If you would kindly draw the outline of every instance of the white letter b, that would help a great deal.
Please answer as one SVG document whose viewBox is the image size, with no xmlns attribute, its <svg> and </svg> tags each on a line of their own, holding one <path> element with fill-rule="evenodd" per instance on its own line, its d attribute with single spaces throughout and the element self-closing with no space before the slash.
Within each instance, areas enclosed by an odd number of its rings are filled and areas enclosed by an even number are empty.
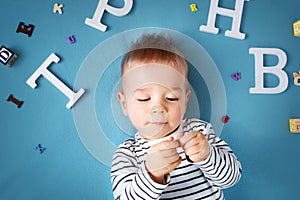
<svg viewBox="0 0 300 200">
<path fill-rule="evenodd" d="M 255 60 L 255 86 L 254 88 L 250 88 L 250 93 L 254 93 L 275 94 L 280 93 L 286 90 L 288 86 L 288 77 L 286 73 L 283 69 L 285 66 L 287 61 L 287 57 L 284 51 L 280 49 L 274 48 L 250 48 L 249 51 L 250 54 L 254 54 Z M 265 73 L 269 73 L 275 75 L 279 78 L 279 82 L 278 86 L 271 88 L 265 88 L 264 85 L 264 75 Z M 275 66 L 264 66 L 264 55 L 274 55 L 278 57 L 278 64 Z"/>
</svg>

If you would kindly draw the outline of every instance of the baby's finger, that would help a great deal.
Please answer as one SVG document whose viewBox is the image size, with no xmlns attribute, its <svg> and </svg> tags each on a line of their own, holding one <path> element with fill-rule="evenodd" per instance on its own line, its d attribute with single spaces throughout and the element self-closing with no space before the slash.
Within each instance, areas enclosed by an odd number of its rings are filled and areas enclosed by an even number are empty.
<svg viewBox="0 0 300 200">
<path fill-rule="evenodd" d="M 163 157 L 167 157 L 166 158 L 174 156 L 179 155 L 176 149 L 177 148 L 172 148 L 174 149 L 168 149 L 160 151 L 162 153 Z"/>
<path fill-rule="evenodd" d="M 202 141 L 206 139 L 204 135 L 200 132 L 197 132 L 196 136 L 187 142 L 186 143 L 183 147 L 183 149 L 187 149 L 193 146 L 197 145 L 201 145 L 202 142 L 204 142 Z"/>
<path fill-rule="evenodd" d="M 192 161 L 196 161 L 197 162 L 199 160 L 200 154 L 194 154 L 190 156 L 189 155 L 189 159 Z"/>
<path fill-rule="evenodd" d="M 197 145 L 192 146 L 188 148 L 185 150 L 185 154 L 190 157 L 191 156 L 195 154 L 199 154 L 201 149 L 200 143 L 199 145 L 198 143 Z"/>
<path fill-rule="evenodd" d="M 183 146 L 189 141 L 193 138 L 196 137 L 197 133 L 197 132 L 192 131 L 192 132 L 185 133 L 179 140 L 181 146 Z"/>
<path fill-rule="evenodd" d="M 195 137 L 191 139 L 185 143 L 182 147 L 184 150 L 188 149 L 194 146 L 199 144 L 199 140 L 198 142 L 197 137 Z"/>
<path fill-rule="evenodd" d="M 173 149 L 177 149 L 175 148 L 179 147 L 179 142 L 172 137 L 171 138 L 171 139 L 167 141 L 162 142 L 159 149 L 162 150 Z"/>
<path fill-rule="evenodd" d="M 155 145 L 152 147 L 160 151 L 161 151 L 169 149 L 173 149 L 179 147 L 179 142 L 176 140 L 174 140 L 174 137 L 170 137 L 170 138 Z"/>
<path fill-rule="evenodd" d="M 168 163 L 170 164 L 178 160 L 180 156 L 179 156 L 178 152 L 177 154 L 172 155 L 174 156 L 166 157 L 164 158 L 167 162 Z"/>
</svg>

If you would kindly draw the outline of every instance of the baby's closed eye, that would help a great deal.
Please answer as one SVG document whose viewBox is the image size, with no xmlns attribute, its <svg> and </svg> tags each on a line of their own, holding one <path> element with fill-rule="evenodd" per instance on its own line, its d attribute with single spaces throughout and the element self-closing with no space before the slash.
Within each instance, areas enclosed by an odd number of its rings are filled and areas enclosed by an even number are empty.
<svg viewBox="0 0 300 200">
<path fill-rule="evenodd" d="M 176 97 L 167 97 L 165 98 L 169 101 L 177 101 L 180 100 Z"/>
<path fill-rule="evenodd" d="M 147 97 L 143 97 L 141 98 L 137 98 L 137 101 L 143 102 L 148 101 L 152 98 Z"/>
</svg>

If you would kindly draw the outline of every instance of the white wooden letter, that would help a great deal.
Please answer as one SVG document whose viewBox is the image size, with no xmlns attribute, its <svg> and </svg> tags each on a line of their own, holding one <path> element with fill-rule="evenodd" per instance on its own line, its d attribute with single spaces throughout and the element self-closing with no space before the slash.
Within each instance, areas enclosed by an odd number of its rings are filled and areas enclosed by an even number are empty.
<svg viewBox="0 0 300 200">
<path fill-rule="evenodd" d="M 86 18 L 85 23 L 86 24 L 103 32 L 105 32 L 107 28 L 107 26 L 101 23 L 101 20 L 104 13 L 104 11 L 106 11 L 114 15 L 119 16 L 123 16 L 129 13 L 131 10 L 133 2 L 133 0 L 123 0 L 125 1 L 124 6 L 123 8 L 116 8 L 109 5 L 108 4 L 108 0 L 99 0 L 99 2 L 93 17 L 92 19 L 88 18 Z"/>
<path fill-rule="evenodd" d="M 283 50 L 275 48 L 249 48 L 249 53 L 254 55 L 255 59 L 255 86 L 254 88 L 250 88 L 250 93 L 271 94 L 275 94 L 280 93 L 286 90 L 288 86 L 288 78 L 287 73 L 282 69 L 286 66 L 287 58 L 286 54 Z M 265 73 L 269 73 L 275 75 L 279 78 L 279 82 L 278 86 L 271 88 L 265 88 L 264 85 L 264 75 Z M 275 66 L 264 66 L 264 55 L 273 55 L 278 57 L 278 64 Z"/>
<path fill-rule="evenodd" d="M 61 59 L 53 53 L 42 63 L 42 64 L 31 76 L 26 82 L 30 87 L 35 88 L 37 85 L 36 80 L 42 75 L 48 80 L 55 86 L 64 94 L 69 98 L 69 101 L 66 106 L 69 110 L 72 107 L 83 94 L 85 92 L 82 88 L 76 93 L 75 93 L 70 89 L 59 79 L 52 73 L 47 69 L 50 65 L 53 62 L 58 63 Z"/>
<path fill-rule="evenodd" d="M 216 34 L 218 34 L 219 30 L 219 29 L 215 27 L 215 23 L 217 14 L 226 16 L 231 17 L 233 18 L 231 30 L 227 30 L 225 33 L 225 36 L 231 37 L 239 39 L 243 39 L 245 38 L 245 34 L 240 32 L 240 28 L 242 15 L 244 3 L 244 0 L 236 0 L 235 6 L 235 10 L 228 9 L 220 7 L 218 7 L 219 1 L 220 0 L 211 0 L 210 8 L 209 13 L 207 25 L 201 25 L 199 30 L 205 32 Z"/>
</svg>

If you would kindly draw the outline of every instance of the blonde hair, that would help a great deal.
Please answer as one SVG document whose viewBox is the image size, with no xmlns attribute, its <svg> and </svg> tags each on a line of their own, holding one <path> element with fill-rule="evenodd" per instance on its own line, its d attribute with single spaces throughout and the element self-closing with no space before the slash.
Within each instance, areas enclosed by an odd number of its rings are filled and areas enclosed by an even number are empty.
<svg viewBox="0 0 300 200">
<path fill-rule="evenodd" d="M 185 76 L 187 76 L 188 70 L 187 63 L 182 54 L 177 48 L 170 37 L 165 36 L 156 34 L 148 34 L 143 36 L 132 45 L 129 52 L 125 56 L 122 61 L 121 68 L 121 75 L 123 75 L 126 69 L 143 64 L 149 64 L 151 63 L 167 65 L 176 68 L 184 70 Z"/>
</svg>

